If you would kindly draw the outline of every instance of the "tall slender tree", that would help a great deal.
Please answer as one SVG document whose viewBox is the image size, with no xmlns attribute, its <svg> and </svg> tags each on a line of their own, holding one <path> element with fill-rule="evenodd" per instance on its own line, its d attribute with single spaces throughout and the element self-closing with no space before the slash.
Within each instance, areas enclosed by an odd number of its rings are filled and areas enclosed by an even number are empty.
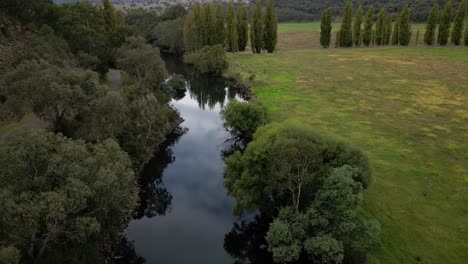
<svg viewBox="0 0 468 264">
<path fill-rule="evenodd" d="M 465 46 L 468 46 L 468 21 L 466 25 L 465 24 L 464 38 L 464 42 Z"/>
<path fill-rule="evenodd" d="M 232 2 L 229 2 L 226 13 L 226 21 L 227 41 L 227 45 L 226 45 L 228 50 L 233 52 L 237 51 L 238 41 L 237 26 L 235 13 L 234 8 Z"/>
<path fill-rule="evenodd" d="M 116 29 L 117 19 L 116 13 L 114 7 L 111 3 L 110 0 L 103 0 L 104 18 L 107 28 L 108 31 L 112 31 Z"/>
<path fill-rule="evenodd" d="M 328 8 L 322 13 L 321 20 L 321 26 L 320 39 L 320 43 L 323 48 L 327 48 L 330 46 L 331 36 L 332 27 L 331 22 L 331 10 L 332 9 Z"/>
<path fill-rule="evenodd" d="M 213 3 L 209 2 L 211 3 L 205 3 L 203 7 L 204 9 L 204 22 L 206 26 L 206 32 L 204 42 L 205 45 L 214 45 L 216 42 L 217 37 L 216 36 L 218 33 L 216 28 L 216 24 L 214 8 Z"/>
<path fill-rule="evenodd" d="M 438 41 L 439 45 L 445 45 L 449 42 L 448 41 L 450 30 L 452 15 L 452 4 L 451 0 L 448 0 L 441 15 L 439 26 L 438 37 Z"/>
<path fill-rule="evenodd" d="M 225 30 L 225 16 L 221 1 L 218 1 L 216 8 L 215 22 L 216 26 L 215 28 L 217 32 L 216 31 L 215 38 L 215 44 L 220 44 L 224 46 L 225 46 L 226 33 Z"/>
<path fill-rule="evenodd" d="M 384 33 L 385 27 L 385 19 L 386 15 L 384 10 L 385 9 L 381 8 L 378 14 L 378 15 L 376 23 L 376 29 L 375 41 L 376 45 L 383 45 L 385 32 Z"/>
<path fill-rule="evenodd" d="M 268 0 L 267 6 L 266 8 L 266 12 L 264 16 L 264 48 L 269 52 L 267 53 L 271 53 L 275 50 L 277 43 L 277 28 L 278 28 L 277 24 L 278 24 L 273 0 Z"/>
<path fill-rule="evenodd" d="M 362 41 L 362 29 L 361 29 L 363 17 L 362 19 L 363 13 L 362 5 L 359 5 L 354 21 L 353 28 L 353 41 L 355 46 L 358 47 L 361 45 Z"/>
<path fill-rule="evenodd" d="M 466 14 L 466 0 L 461 0 L 460 4 L 459 4 L 457 12 L 454 21 L 451 34 L 451 42 L 455 45 L 460 45 L 463 36 L 463 32 L 464 22 Z"/>
<path fill-rule="evenodd" d="M 194 27 L 196 32 L 198 44 L 196 45 L 199 49 L 205 45 L 204 40 L 205 42 L 206 29 L 204 13 L 204 10 L 201 4 L 197 3 L 196 3 L 193 8 L 193 19 Z"/>
<path fill-rule="evenodd" d="M 363 39 L 363 43 L 365 46 L 369 46 L 371 44 L 372 40 L 372 36 L 373 20 L 374 9 L 372 5 L 371 5 L 366 14 L 366 17 L 364 26 Z"/>
<path fill-rule="evenodd" d="M 417 29 L 415 41 L 415 45 L 417 46 L 419 42 L 420 32 L 420 31 L 421 30 Z"/>
<path fill-rule="evenodd" d="M 405 5 L 400 15 L 399 24 L 399 44 L 405 46 L 409 45 L 409 44 L 411 37 L 412 32 L 411 31 L 410 15 L 409 10 L 408 4 L 405 4 Z"/>
<path fill-rule="evenodd" d="M 435 36 L 435 32 L 437 27 L 437 22 L 439 18 L 439 7 L 437 3 L 435 3 L 430 12 L 428 16 L 425 32 L 424 37 L 424 43 L 427 45 L 433 45 Z"/>
<path fill-rule="evenodd" d="M 348 1 L 344 10 L 344 14 L 343 19 L 341 26 L 340 33 L 340 47 L 350 47 L 353 45 L 352 36 L 352 29 L 353 9 L 353 5 L 351 1 Z"/>
<path fill-rule="evenodd" d="M 384 45 L 389 45 L 390 43 L 392 31 L 392 19 L 391 15 L 387 14 L 386 19 L 385 32 L 384 41 Z"/>
<path fill-rule="evenodd" d="M 336 48 L 340 47 L 340 31 L 336 31 L 335 36 L 335 43 L 334 47 Z"/>
<path fill-rule="evenodd" d="M 243 5 L 239 7 L 238 8 L 236 13 L 237 15 L 237 23 L 238 43 L 238 47 L 239 51 L 243 51 L 245 50 L 248 43 L 248 20 L 246 7 Z"/>
<path fill-rule="evenodd" d="M 399 19 L 397 19 L 394 24 L 393 27 L 392 37 L 391 44 L 394 45 L 398 45 L 399 43 Z"/>
<path fill-rule="evenodd" d="M 250 38 L 252 50 L 253 53 L 261 53 L 263 45 L 263 30 L 262 11 L 261 0 L 257 0 L 256 4 L 253 11 L 252 18 L 250 26 Z"/>
</svg>

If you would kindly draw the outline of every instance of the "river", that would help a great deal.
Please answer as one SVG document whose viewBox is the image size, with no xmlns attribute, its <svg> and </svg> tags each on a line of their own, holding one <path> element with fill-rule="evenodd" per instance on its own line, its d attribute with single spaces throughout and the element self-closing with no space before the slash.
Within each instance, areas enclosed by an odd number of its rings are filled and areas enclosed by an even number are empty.
<svg viewBox="0 0 468 264">
<path fill-rule="evenodd" d="M 140 206 L 125 232 L 126 239 L 132 243 L 136 254 L 145 259 L 147 263 L 230 263 L 234 261 L 223 248 L 225 234 L 230 231 L 236 219 L 232 213 L 234 200 L 227 195 L 227 191 L 223 186 L 223 174 L 225 166 L 223 159 L 223 153 L 229 146 L 230 133 L 224 128 L 220 115 L 221 109 L 229 100 L 240 97 L 226 83 L 222 78 L 202 76 L 198 75 L 190 68 L 171 58 L 165 58 L 169 74 L 182 74 L 188 82 L 187 91 L 171 101 L 172 106 L 179 111 L 181 116 L 185 121 L 168 138 L 154 158 L 145 167 L 141 176 Z"/>
</svg>

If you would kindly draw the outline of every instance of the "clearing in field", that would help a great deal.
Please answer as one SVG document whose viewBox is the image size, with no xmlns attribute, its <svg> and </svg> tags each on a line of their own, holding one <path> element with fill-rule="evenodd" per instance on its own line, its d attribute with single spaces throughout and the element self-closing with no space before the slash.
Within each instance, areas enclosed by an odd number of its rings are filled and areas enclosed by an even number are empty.
<svg viewBox="0 0 468 264">
<path fill-rule="evenodd" d="M 364 150 L 370 158 L 374 173 L 374 181 L 365 198 L 365 213 L 378 219 L 382 225 L 381 246 L 370 255 L 370 263 L 466 263 L 468 256 L 468 151 L 468 50 L 463 48 L 383 48 L 379 49 L 334 49 L 258 55 L 231 55 L 231 73 L 236 74 L 252 87 L 254 92 L 270 111 L 274 122 L 293 118 L 309 124 L 322 134 L 340 138 Z"/>
</svg>

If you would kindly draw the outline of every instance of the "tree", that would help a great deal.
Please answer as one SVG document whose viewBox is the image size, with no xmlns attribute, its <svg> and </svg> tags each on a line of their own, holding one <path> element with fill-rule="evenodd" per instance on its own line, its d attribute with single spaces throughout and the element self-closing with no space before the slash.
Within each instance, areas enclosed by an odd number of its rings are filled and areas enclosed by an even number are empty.
<svg viewBox="0 0 468 264">
<path fill-rule="evenodd" d="M 465 24 L 464 40 L 465 46 L 468 46 L 468 22 L 466 26 Z"/>
<path fill-rule="evenodd" d="M 460 45 L 463 35 L 462 36 L 463 32 L 464 23 L 466 12 L 466 0 L 461 0 L 460 4 L 459 4 L 457 12 L 454 21 L 451 34 L 451 42 L 455 45 Z"/>
<path fill-rule="evenodd" d="M 384 45 L 389 45 L 390 43 L 392 31 L 392 17 L 389 15 L 387 15 L 386 18 L 385 32 L 384 37 Z"/>
<path fill-rule="evenodd" d="M 107 30 L 112 31 L 116 29 L 117 23 L 117 18 L 115 10 L 113 6 L 110 2 L 110 0 L 103 0 L 104 17 L 107 29 Z"/>
<path fill-rule="evenodd" d="M 384 10 L 382 7 L 379 12 L 376 24 L 376 28 L 375 43 L 380 46 L 384 44 L 385 28 L 385 19 L 386 15 Z"/>
<path fill-rule="evenodd" d="M 195 28 L 198 44 L 198 49 L 207 44 L 205 42 L 206 38 L 206 25 L 205 20 L 204 9 L 203 7 L 200 3 L 196 2 L 192 10 L 194 27 Z"/>
<path fill-rule="evenodd" d="M 212 3 L 206 3 L 203 5 L 204 11 L 204 22 L 206 26 L 206 30 L 205 34 L 204 45 L 211 45 L 215 44 L 216 40 L 216 36 L 218 33 L 215 15 L 214 11 L 214 7 Z"/>
<path fill-rule="evenodd" d="M 335 36 L 335 43 L 334 47 L 336 48 L 340 47 L 340 31 L 336 31 Z"/>
<path fill-rule="evenodd" d="M 343 21 L 342 22 L 340 32 L 340 47 L 351 47 L 353 43 L 352 38 L 352 21 L 353 7 L 352 2 L 348 1 L 344 11 Z"/>
<path fill-rule="evenodd" d="M 320 43 L 323 48 L 327 48 L 330 46 L 331 38 L 332 25 L 331 24 L 332 17 L 331 16 L 331 10 L 332 9 L 328 8 L 322 13 L 321 20 L 321 26 L 320 39 Z"/>
<path fill-rule="evenodd" d="M 419 28 L 416 33 L 415 44 L 417 46 L 419 42 L 419 38 L 420 34 Z"/>
<path fill-rule="evenodd" d="M 264 40 L 263 42 L 264 48 L 268 53 L 272 53 L 275 49 L 277 44 L 277 30 L 278 24 L 273 0 L 268 0 L 268 3 L 266 8 L 266 12 L 264 16 Z"/>
<path fill-rule="evenodd" d="M 195 21 L 193 13 L 189 14 L 187 14 L 184 18 L 184 26 L 183 33 L 184 43 L 184 47 L 186 51 L 195 51 L 201 48 L 201 42 L 199 38 L 198 30 Z M 223 43 L 224 45 L 224 41 L 223 39 Z"/>
<path fill-rule="evenodd" d="M 439 18 L 439 7 L 437 3 L 435 3 L 430 12 L 428 16 L 425 32 L 424 37 L 424 43 L 427 45 L 433 45 L 435 36 L 435 32 L 437 27 L 437 22 Z"/>
<path fill-rule="evenodd" d="M 238 7 L 237 13 L 237 23 L 238 43 L 238 47 L 239 51 L 245 51 L 246 48 L 248 43 L 248 27 L 249 29 L 247 11 L 246 7 L 242 5 L 242 6 Z"/>
<path fill-rule="evenodd" d="M 267 123 L 267 112 L 265 107 L 258 102 L 254 101 L 250 102 L 240 102 L 236 100 L 231 100 L 221 112 L 221 115 L 224 121 L 224 126 L 227 127 L 234 136 L 250 141 L 257 128 Z"/>
<path fill-rule="evenodd" d="M 397 19 L 394 24 L 393 28 L 392 37 L 391 41 L 392 45 L 398 45 L 399 43 L 399 19 Z"/>
<path fill-rule="evenodd" d="M 33 262 L 43 259 L 45 254 L 68 256 L 65 252 L 69 252 L 83 244 L 90 244 L 98 240 L 107 241 L 118 238 L 120 232 L 125 226 L 127 211 L 136 205 L 135 175 L 131 168 L 130 159 L 114 140 L 107 140 L 99 144 L 89 145 L 80 140 L 74 141 L 61 135 L 43 131 L 35 130 L 13 136 L 0 144 L 0 165 L 3 169 L 0 173 L 0 181 L 3 187 L 0 196 L 0 208 L 2 212 L 0 216 L 1 236 L 3 241 L 18 248 L 29 261 Z M 16 177 L 21 174 L 25 177 Z"/>
<path fill-rule="evenodd" d="M 219 0 L 216 6 L 216 13 L 215 22 L 216 24 L 215 29 L 216 31 L 215 36 L 215 40 L 214 44 L 220 44 L 224 46 L 226 42 L 225 22 L 225 16 L 221 2 Z"/>
<path fill-rule="evenodd" d="M 170 53 L 177 54 L 182 54 L 185 46 L 184 41 L 184 18 L 176 18 L 178 19 L 163 21 L 161 22 L 155 27 L 151 33 L 151 39 L 154 39 L 154 44 L 159 47 L 163 50 Z"/>
<path fill-rule="evenodd" d="M 226 55 L 224 49 L 222 45 L 218 44 L 213 46 L 207 46 L 203 47 L 200 51 L 186 55 L 184 58 L 185 63 L 193 64 L 198 71 L 202 73 L 213 73 L 217 74 L 222 73 L 223 70 L 227 69 L 228 65 Z"/>
<path fill-rule="evenodd" d="M 372 38 L 373 19 L 374 9 L 371 5 L 366 14 L 366 15 L 364 27 L 363 38 L 363 42 L 365 46 L 369 46 L 371 44 Z"/>
<path fill-rule="evenodd" d="M 260 53 L 262 52 L 263 44 L 263 30 L 262 15 L 262 11 L 261 0 L 257 0 L 256 4 L 253 11 L 250 27 L 250 38 L 252 50 L 253 53 Z"/>
<path fill-rule="evenodd" d="M 359 5 L 354 22 L 353 27 L 353 41 L 355 46 L 358 47 L 361 45 L 362 39 L 362 32 L 361 28 L 363 12 L 362 7 L 362 5 Z"/>
<path fill-rule="evenodd" d="M 407 4 L 406 4 L 403 9 L 400 15 L 399 22 L 399 44 L 403 46 L 408 46 L 411 39 L 411 27 L 409 9 Z"/>
<path fill-rule="evenodd" d="M 227 28 L 226 26 L 227 36 L 227 49 L 230 51 L 234 52 L 238 51 L 238 46 L 237 48 L 238 42 L 237 21 L 232 2 L 229 2 L 228 7 L 226 13 L 226 20 Z"/>
<path fill-rule="evenodd" d="M 441 15 L 439 25 L 438 37 L 438 41 L 439 45 L 445 45 L 448 43 L 449 33 L 450 35 L 450 30 L 452 15 L 452 4 L 451 0 L 448 0 Z"/>
</svg>

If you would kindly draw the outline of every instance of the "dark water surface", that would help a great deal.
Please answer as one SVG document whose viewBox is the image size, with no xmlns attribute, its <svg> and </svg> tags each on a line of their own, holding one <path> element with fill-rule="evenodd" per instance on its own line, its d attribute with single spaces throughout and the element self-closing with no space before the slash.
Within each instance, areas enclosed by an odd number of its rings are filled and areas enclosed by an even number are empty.
<svg viewBox="0 0 468 264">
<path fill-rule="evenodd" d="M 140 206 L 137 211 L 135 219 L 131 220 L 125 233 L 126 239 L 133 242 L 135 252 L 149 263 L 230 263 L 234 261 L 223 248 L 225 234 L 229 233 L 236 219 L 232 214 L 233 201 L 223 186 L 224 163 L 222 153 L 230 145 L 225 141 L 231 137 L 223 126 L 219 111 L 230 99 L 238 97 L 234 91 L 228 87 L 224 80 L 219 78 L 199 76 L 179 62 L 166 58 L 166 62 L 170 73 L 182 74 L 188 81 L 188 89 L 184 95 L 179 95 L 179 100 L 174 99 L 171 103 L 180 113 L 184 121 L 176 131 L 170 136 L 154 159 L 147 164 L 143 172 L 141 181 Z"/>
</svg>

